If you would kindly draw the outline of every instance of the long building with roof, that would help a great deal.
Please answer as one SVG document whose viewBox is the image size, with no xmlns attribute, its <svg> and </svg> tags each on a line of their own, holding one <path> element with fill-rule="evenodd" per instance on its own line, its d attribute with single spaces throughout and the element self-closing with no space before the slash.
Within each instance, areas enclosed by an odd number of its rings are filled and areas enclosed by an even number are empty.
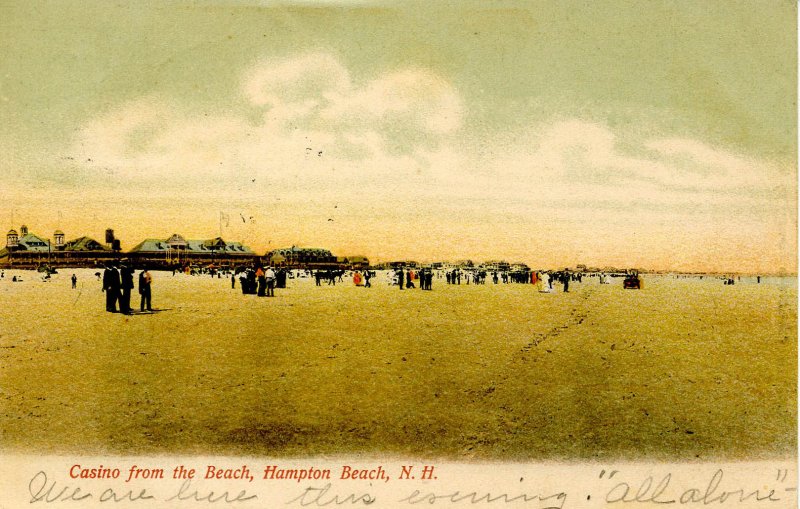
<svg viewBox="0 0 800 509">
<path fill-rule="evenodd" d="M 103 244 L 88 236 L 82 236 L 66 242 L 64 232 L 56 230 L 51 238 L 30 232 L 27 226 L 23 225 L 18 230 L 12 229 L 6 234 L 6 246 L 0 250 L 0 268 L 35 269 L 41 267 L 93 267 L 125 257 L 140 265 L 146 264 L 153 268 L 170 268 L 187 265 L 210 265 L 227 266 L 250 265 L 258 261 L 258 256 L 248 247 L 239 242 L 226 241 L 219 237 L 210 239 L 188 240 L 177 234 L 164 239 L 146 239 L 126 252 L 119 250 L 119 241 L 113 238 L 113 229 L 106 232 L 108 244 Z"/>
<path fill-rule="evenodd" d="M 89 237 L 84 236 L 70 241 L 65 241 L 65 234 L 60 230 L 55 231 L 52 239 L 30 232 L 26 225 L 22 225 L 19 230 L 11 229 L 6 236 L 6 246 L 0 250 L 0 267 L 7 268 L 33 269 L 44 266 L 59 267 L 69 266 L 74 267 L 92 267 L 98 264 L 115 258 L 116 254 L 108 247 Z"/>
<path fill-rule="evenodd" d="M 249 265 L 257 261 L 257 255 L 248 247 L 239 242 L 226 241 L 219 237 L 208 239 L 186 239 L 178 234 L 174 234 L 167 238 L 152 238 L 146 239 L 127 251 L 126 256 L 134 263 L 168 267 L 184 266 L 189 264 L 226 266 Z"/>
</svg>

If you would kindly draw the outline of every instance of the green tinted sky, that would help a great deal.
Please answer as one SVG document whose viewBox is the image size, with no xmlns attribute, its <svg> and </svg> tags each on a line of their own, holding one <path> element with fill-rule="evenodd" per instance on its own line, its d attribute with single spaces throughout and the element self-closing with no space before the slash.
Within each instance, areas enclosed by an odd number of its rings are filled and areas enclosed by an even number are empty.
<svg viewBox="0 0 800 509">
<path fill-rule="evenodd" d="M 647 122 L 704 135 L 712 141 L 738 145 L 755 152 L 792 156 L 796 138 L 793 106 L 787 100 L 796 91 L 795 54 L 795 2 L 410 2 L 386 3 L 312 2 L 288 7 L 266 2 L 134 2 L 124 7 L 110 2 L 3 2 L 0 28 L 4 134 L 61 139 L 74 123 L 119 100 L 152 93 L 176 94 L 191 104 L 218 105 L 229 99 L 241 69 L 260 56 L 310 49 L 330 49 L 357 77 L 408 64 L 429 67 L 452 81 L 471 104 L 476 126 L 507 127 L 549 114 L 582 113 L 601 115 L 613 123 Z"/>
<path fill-rule="evenodd" d="M 641 146 L 654 138 L 691 140 L 733 155 L 780 166 L 782 174 L 793 177 L 796 154 L 796 6 L 794 2 L 608 2 L 598 1 L 520 2 L 133 2 L 126 6 L 110 2 L 0 2 L 0 144 L 8 155 L 2 168 L 10 188 L 21 183 L 77 190 L 96 177 L 96 168 L 66 164 L 59 157 L 72 157 L 80 133 L 107 113 L 144 98 L 169 104 L 178 118 L 236 118 L 256 127 L 265 121 L 241 93 L 247 72 L 264 59 L 289 58 L 310 53 L 327 55 L 349 74 L 353 90 L 400 69 L 434 74 L 457 94 L 463 117 L 457 129 L 431 144 L 469 152 L 471 164 L 496 163 L 506 149 L 523 151 L 511 159 L 524 160 L 531 133 L 547 131 L 540 126 L 577 119 L 613 132 L 616 152 L 651 157 Z M 381 131 L 388 153 L 416 154 L 419 146 L 429 148 L 425 133 L 402 127 Z M 756 216 L 771 216 L 756 230 L 778 232 L 787 225 L 784 216 L 758 208 Z M 745 212 L 720 209 L 692 221 L 715 222 Z M 781 209 L 794 210 L 794 195 L 780 191 Z M 566 219 L 556 214 L 535 224 L 543 229 Z M 611 204 L 622 218 L 634 204 Z M 422 256 L 421 246 L 396 255 Z M 380 252 L 367 241 L 352 248 Z M 603 252 L 598 258 L 620 261 L 614 254 Z M 248 240 L 262 248 L 267 241 L 253 237 Z M 152 230 L 172 230 L 173 226 L 153 225 Z M 13 208 L 27 208 L 10 196 Z M 618 225 L 624 231 L 644 223 Z M 102 224 L 80 223 L 99 230 Z"/>
</svg>

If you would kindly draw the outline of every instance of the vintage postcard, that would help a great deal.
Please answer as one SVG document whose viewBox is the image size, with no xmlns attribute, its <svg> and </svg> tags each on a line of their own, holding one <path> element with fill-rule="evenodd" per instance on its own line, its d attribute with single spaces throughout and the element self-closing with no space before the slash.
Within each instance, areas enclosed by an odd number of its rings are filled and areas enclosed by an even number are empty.
<svg viewBox="0 0 800 509">
<path fill-rule="evenodd" d="M 411 505 L 570 508 L 679 506 L 797 507 L 797 4 L 790 1 L 414 1 L 352 0 L 20 1 L 0 0 L 0 227 L 0 507 L 403 507 Z"/>
</svg>

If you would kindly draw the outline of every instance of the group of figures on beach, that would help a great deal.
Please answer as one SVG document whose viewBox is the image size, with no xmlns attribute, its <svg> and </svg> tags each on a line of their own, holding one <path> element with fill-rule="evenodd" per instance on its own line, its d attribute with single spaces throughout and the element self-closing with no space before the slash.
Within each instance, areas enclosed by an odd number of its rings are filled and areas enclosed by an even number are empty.
<svg viewBox="0 0 800 509">
<path fill-rule="evenodd" d="M 375 272 L 370 270 L 366 270 L 362 271 L 356 270 L 353 274 L 353 281 L 356 287 L 361 286 L 367 288 L 372 286 L 370 281 L 375 276 Z"/>
<path fill-rule="evenodd" d="M 135 270 L 128 260 L 124 259 L 119 262 L 111 262 L 106 264 L 102 277 L 102 290 L 106 296 L 106 311 L 114 313 L 133 314 L 131 306 L 131 295 L 134 288 Z M 140 272 L 138 278 L 138 289 L 140 296 L 140 312 L 152 312 L 152 274 L 144 267 Z M 76 288 L 77 279 L 73 274 L 72 278 L 72 288 Z"/>
<path fill-rule="evenodd" d="M 419 269 L 400 267 L 387 272 L 388 284 L 403 289 L 418 288 L 431 291 L 434 278 L 444 279 L 448 285 L 472 284 L 483 285 L 490 277 L 494 284 L 505 283 L 534 284 L 541 293 L 555 292 L 554 283 L 563 284 L 563 291 L 568 292 L 570 281 L 581 282 L 583 274 L 568 271 L 546 272 L 517 272 L 455 269 L 448 271 L 434 270 L 430 268 Z M 287 277 L 293 277 L 293 273 L 282 268 L 263 267 L 245 269 L 231 276 L 231 287 L 235 288 L 237 275 L 243 294 L 256 294 L 260 296 L 274 296 L 274 288 L 286 288 Z M 320 269 L 315 271 L 298 271 L 297 277 L 314 276 L 316 286 L 322 286 L 322 282 L 335 286 L 337 282 L 343 282 L 346 274 L 345 270 Z M 375 271 L 366 269 L 351 271 L 352 282 L 355 286 L 368 288 L 372 286 L 371 281 L 376 275 Z"/>
<path fill-rule="evenodd" d="M 538 290 L 543 293 L 550 293 L 554 291 L 554 283 L 559 283 L 563 285 L 563 290 L 568 293 L 570 281 L 582 282 L 582 273 L 572 273 L 568 271 L 550 272 L 518 272 L 498 271 L 453 269 L 444 272 L 444 279 L 448 285 L 459 285 L 463 284 L 485 285 L 489 276 L 494 284 L 504 283 L 531 284 L 536 285 Z M 424 268 L 416 272 L 410 269 L 399 268 L 395 270 L 390 284 L 398 285 L 400 289 L 407 288 L 415 288 L 414 280 L 419 280 L 420 288 L 426 290 L 431 290 L 434 273 L 431 269 Z M 442 272 L 437 272 L 438 279 L 442 277 Z"/>
<path fill-rule="evenodd" d="M 402 268 L 398 268 L 395 272 L 395 277 L 393 283 L 398 285 L 401 291 L 404 288 L 415 288 L 414 280 L 418 280 L 420 285 L 420 289 L 425 290 L 432 290 L 433 275 L 433 271 L 429 269 L 422 269 L 416 272 L 410 269 L 406 270 Z"/>
<path fill-rule="evenodd" d="M 281 268 L 275 270 L 272 266 L 265 267 L 259 266 L 254 270 L 250 268 L 238 273 L 241 289 L 243 294 L 254 294 L 263 297 L 274 297 L 274 292 L 275 288 L 286 288 L 287 271 Z M 236 274 L 231 274 L 231 288 L 235 288 Z"/>
</svg>

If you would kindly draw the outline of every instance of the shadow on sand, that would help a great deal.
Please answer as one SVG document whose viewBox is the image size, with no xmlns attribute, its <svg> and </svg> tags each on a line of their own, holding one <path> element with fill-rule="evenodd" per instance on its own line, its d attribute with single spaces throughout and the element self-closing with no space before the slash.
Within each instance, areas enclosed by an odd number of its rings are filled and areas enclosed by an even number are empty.
<svg viewBox="0 0 800 509">
<path fill-rule="evenodd" d="M 150 315 L 156 314 L 162 312 L 169 311 L 173 310 L 169 308 L 165 309 L 160 309 L 156 308 L 156 309 L 142 311 L 138 310 L 133 310 L 129 313 L 125 313 L 117 312 L 118 313 L 125 314 L 129 316 Z"/>
</svg>

